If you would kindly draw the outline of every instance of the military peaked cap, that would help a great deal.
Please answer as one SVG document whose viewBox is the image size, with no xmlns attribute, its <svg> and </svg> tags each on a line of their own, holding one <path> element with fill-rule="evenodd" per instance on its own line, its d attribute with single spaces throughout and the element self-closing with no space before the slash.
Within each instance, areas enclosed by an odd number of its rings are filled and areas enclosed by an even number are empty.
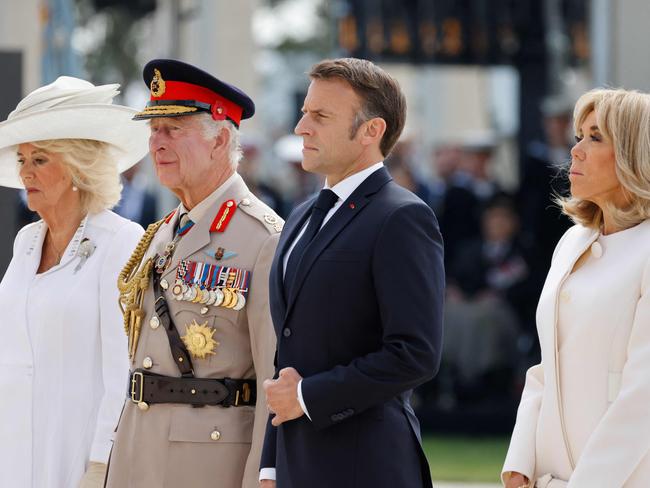
<svg viewBox="0 0 650 488">
<path fill-rule="evenodd" d="M 223 120 L 228 119 L 238 127 L 241 120 L 249 118 L 254 114 L 255 108 L 253 101 L 242 91 L 236 87 L 225 82 L 194 66 L 180 61 L 167 59 L 155 59 L 146 64 L 143 71 L 143 78 L 150 91 L 151 97 L 145 109 L 134 116 L 135 120 L 148 119 L 158 117 L 170 117 L 190 115 L 206 112 L 211 114 L 214 120 Z"/>
</svg>

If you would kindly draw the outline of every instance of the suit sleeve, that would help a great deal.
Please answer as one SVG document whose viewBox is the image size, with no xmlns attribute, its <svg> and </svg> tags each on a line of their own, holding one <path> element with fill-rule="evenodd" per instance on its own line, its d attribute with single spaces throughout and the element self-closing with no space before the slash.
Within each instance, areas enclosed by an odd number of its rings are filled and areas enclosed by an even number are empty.
<svg viewBox="0 0 650 488">
<path fill-rule="evenodd" d="M 275 469 L 276 463 L 276 452 L 277 432 L 277 428 L 273 426 L 271 422 L 273 417 L 270 413 L 267 417 L 266 428 L 264 439 L 260 465 L 260 470 L 264 468 L 270 468 Z M 273 363 L 275 370 L 273 378 L 277 379 L 279 371 L 277 367 L 277 348 L 276 350 Z"/>
<path fill-rule="evenodd" d="M 650 418 L 648 406 L 650 395 L 650 326 L 650 261 L 647 261 L 643 273 L 641 288 L 641 295 L 637 303 L 634 319 L 627 348 L 627 359 L 623 368 L 619 393 L 590 437 L 577 463 L 574 471 L 568 483 L 569 488 L 589 486 L 623 486 L 639 464 L 650 453 Z"/>
<path fill-rule="evenodd" d="M 276 464 L 276 455 L 277 429 L 271 424 L 272 416 L 267 416 L 266 430 L 264 439 L 263 448 L 260 465 L 260 469 L 265 468 L 275 468 Z"/>
<path fill-rule="evenodd" d="M 382 332 L 382 343 L 380 348 L 345 365 L 303 379 L 302 386 L 303 397 L 314 426 L 318 429 L 326 428 L 350 416 L 382 403 L 432 378 L 439 368 L 442 339 L 442 320 L 444 285 L 443 244 L 435 216 L 427 205 L 417 202 L 403 205 L 394 210 L 385 219 L 373 249 L 368 249 L 372 254 L 372 271 L 381 324 L 376 324 Z"/>
<path fill-rule="evenodd" d="M 273 328 L 269 304 L 269 274 L 272 261 L 279 238 L 279 234 L 273 234 L 266 239 L 259 253 L 252 271 L 252 280 L 248 299 L 247 314 L 252 356 L 256 375 L 257 387 L 257 398 L 251 448 L 246 465 L 243 484 L 243 488 L 251 488 L 259 486 L 259 473 L 261 453 L 269 413 L 264 400 L 263 380 L 273 377 L 274 371 L 273 359 L 276 347 L 275 333 Z"/>
<path fill-rule="evenodd" d="M 137 244 L 144 231 L 139 225 L 129 222 L 113 235 L 111 243 L 104 243 L 111 247 L 104 259 L 99 280 L 99 322 L 101 342 L 101 353 L 103 393 L 97 417 L 97 421 L 89 459 L 96 462 L 107 463 L 112 444 L 113 434 L 124 402 L 125 390 L 129 367 L 126 335 L 123 328 L 123 317 L 118 305 L 117 277 L 119 273 Z"/>
</svg>

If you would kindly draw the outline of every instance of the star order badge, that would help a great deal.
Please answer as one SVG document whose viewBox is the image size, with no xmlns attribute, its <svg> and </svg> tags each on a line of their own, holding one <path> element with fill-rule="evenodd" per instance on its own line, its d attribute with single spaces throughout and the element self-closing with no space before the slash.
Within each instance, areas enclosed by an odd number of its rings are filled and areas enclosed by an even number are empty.
<svg viewBox="0 0 650 488">
<path fill-rule="evenodd" d="M 205 359 L 208 354 L 215 354 L 215 350 L 219 343 L 213 339 L 213 337 L 215 330 L 207 325 L 207 321 L 203 324 L 198 324 L 194 319 L 191 324 L 186 324 L 186 334 L 181 337 L 189 352 L 190 352 L 194 358 Z"/>
</svg>

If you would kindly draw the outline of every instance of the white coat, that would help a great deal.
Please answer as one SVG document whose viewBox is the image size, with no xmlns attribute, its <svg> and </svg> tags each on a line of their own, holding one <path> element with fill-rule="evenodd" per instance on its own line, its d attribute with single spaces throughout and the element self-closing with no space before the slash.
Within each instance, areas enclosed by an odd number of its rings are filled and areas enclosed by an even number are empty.
<svg viewBox="0 0 650 488">
<path fill-rule="evenodd" d="M 118 303 L 117 276 L 143 232 L 141 227 L 109 211 L 103 211 L 84 220 L 70 242 L 59 264 L 44 273 L 37 274 L 47 226 L 41 221 L 28 225 L 19 232 L 15 240 L 12 260 L 0 285 L 0 392 L 0 486 L 27 488 L 76 488 L 89 460 L 106 463 L 112 444 L 112 437 L 126 392 L 128 361 L 125 335 Z M 96 247 L 80 268 L 82 258 L 78 256 L 79 246 L 85 237 Z M 82 250 L 90 248 L 87 243 L 82 245 Z"/>
<path fill-rule="evenodd" d="M 570 488 L 647 488 L 650 483 L 650 219 L 636 226 L 607 236 L 581 226 L 570 228 L 557 246 L 537 310 L 537 324 L 541 349 L 541 363 L 528 371 L 515 426 L 503 470 L 520 472 L 533 479 L 548 473 L 567 481 Z M 572 274 L 574 263 L 586 251 L 590 253 L 587 261 Z M 563 408 L 568 442 L 566 447 L 562 432 L 559 405 Z M 575 462 L 575 469 L 571 468 L 570 454 Z"/>
</svg>

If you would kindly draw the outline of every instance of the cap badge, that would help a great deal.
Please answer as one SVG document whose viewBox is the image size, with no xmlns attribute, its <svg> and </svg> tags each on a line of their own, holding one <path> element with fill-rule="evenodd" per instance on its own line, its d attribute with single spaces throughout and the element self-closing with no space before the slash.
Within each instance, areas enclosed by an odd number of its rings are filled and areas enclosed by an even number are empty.
<svg viewBox="0 0 650 488">
<path fill-rule="evenodd" d="M 166 89 L 166 83 L 158 69 L 154 69 L 154 75 L 151 81 L 150 88 L 152 97 L 161 97 L 165 93 Z"/>
</svg>

